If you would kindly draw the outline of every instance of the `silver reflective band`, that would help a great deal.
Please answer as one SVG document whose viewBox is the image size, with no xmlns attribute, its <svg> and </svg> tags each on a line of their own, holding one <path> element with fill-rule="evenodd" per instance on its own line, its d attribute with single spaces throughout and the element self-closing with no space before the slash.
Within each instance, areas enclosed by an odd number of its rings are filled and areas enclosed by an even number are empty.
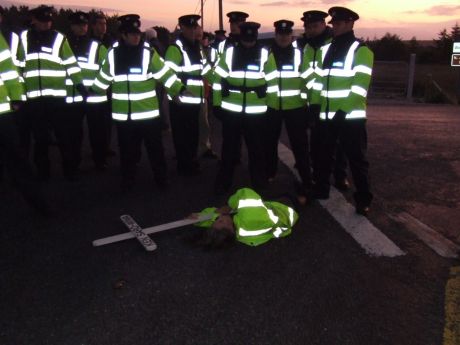
<svg viewBox="0 0 460 345">
<path fill-rule="evenodd" d="M 279 71 L 275 70 L 276 71 L 273 71 L 265 75 L 265 79 L 268 81 L 272 80 L 278 77 L 279 77 L 280 74 Z"/>
<path fill-rule="evenodd" d="M 155 79 L 159 79 L 163 77 L 169 69 L 168 66 L 165 65 L 161 70 L 154 74 L 153 75 L 153 76 Z"/>
<path fill-rule="evenodd" d="M 273 211 L 272 210 L 267 208 L 267 210 L 270 220 L 275 224 L 277 224 L 279 220 L 279 217 L 275 215 Z"/>
<path fill-rule="evenodd" d="M 90 87 L 91 86 L 94 84 L 94 80 L 90 80 L 86 79 L 84 80 L 83 81 L 83 85 L 86 86 Z"/>
<path fill-rule="evenodd" d="M 218 83 L 213 83 L 212 88 L 214 89 L 212 90 L 218 91 L 222 90 L 222 85 Z"/>
<path fill-rule="evenodd" d="M 134 120 L 138 120 L 152 118 L 159 116 L 159 110 L 152 110 L 154 111 L 142 112 L 132 113 L 131 115 L 131 119 Z"/>
<path fill-rule="evenodd" d="M 9 102 L 7 103 L 0 104 L 0 113 L 7 112 L 11 110 L 11 108 Z"/>
<path fill-rule="evenodd" d="M 19 78 L 19 75 L 17 71 L 13 70 L 11 71 L 10 71 L 3 73 L 0 74 L 3 81 L 6 81 L 15 79 Z"/>
<path fill-rule="evenodd" d="M 238 234 L 243 237 L 247 237 L 261 235 L 265 233 L 269 232 L 273 229 L 271 228 L 264 229 L 258 230 L 248 230 L 241 228 L 238 229 Z"/>
<path fill-rule="evenodd" d="M 66 71 L 45 70 L 32 70 L 24 73 L 24 78 L 39 77 L 37 76 L 46 77 L 65 77 L 66 75 Z"/>
<path fill-rule="evenodd" d="M 289 217 L 290 225 L 292 226 L 294 223 L 295 218 L 294 217 L 295 214 L 293 209 L 289 207 L 288 206 Z"/>
<path fill-rule="evenodd" d="M 170 88 L 178 78 L 177 77 L 175 74 L 168 78 L 168 79 L 165 83 L 165 87 L 168 88 Z"/>
<path fill-rule="evenodd" d="M 179 96 L 179 100 L 183 103 L 194 104 L 199 104 L 203 102 L 201 98 L 185 96 Z"/>
<path fill-rule="evenodd" d="M 47 53 L 52 53 L 52 48 L 42 46 L 41 49 L 43 51 Z"/>
<path fill-rule="evenodd" d="M 242 112 L 243 108 L 241 105 L 237 105 L 224 101 L 221 102 L 221 106 L 224 110 L 225 109 L 236 112 Z"/>
<path fill-rule="evenodd" d="M 250 114 L 263 113 L 267 111 L 267 106 L 265 105 L 261 106 L 246 106 L 245 111 L 246 113 Z"/>
<path fill-rule="evenodd" d="M 279 238 L 283 232 L 283 230 L 279 227 L 277 227 L 275 231 L 274 230 L 273 235 L 277 238 Z"/>
<path fill-rule="evenodd" d="M 81 72 L 81 71 L 80 67 L 72 67 L 68 69 L 67 72 L 70 75 L 75 74 Z"/>
<path fill-rule="evenodd" d="M 237 208 L 239 209 L 243 207 L 265 207 L 264 203 L 259 199 L 242 199 L 241 201 L 240 199 Z"/>
<path fill-rule="evenodd" d="M 105 90 L 111 85 L 105 84 L 99 81 L 99 79 L 95 79 L 94 84 L 96 86 L 104 90 Z"/>
<path fill-rule="evenodd" d="M 215 73 L 216 73 L 223 78 L 227 78 L 229 75 L 226 71 L 219 66 L 218 65 L 215 69 Z"/>
<path fill-rule="evenodd" d="M 362 65 L 358 65 L 353 68 L 353 70 L 356 72 L 358 72 L 370 75 L 372 74 L 372 69 L 366 66 Z"/>
<path fill-rule="evenodd" d="M 112 113 L 112 117 L 114 120 L 118 120 L 125 121 L 128 119 L 128 115 L 126 114 Z"/>
<path fill-rule="evenodd" d="M 203 86 L 204 84 L 202 80 L 196 80 L 191 79 L 187 80 L 187 85 L 192 86 Z"/>
<path fill-rule="evenodd" d="M 297 96 L 301 94 L 300 90 L 284 90 L 280 92 L 277 94 L 281 97 L 288 97 Z"/>
<path fill-rule="evenodd" d="M 89 96 L 87 99 L 87 103 L 99 103 L 104 102 L 108 100 L 107 96 Z"/>
<path fill-rule="evenodd" d="M 354 110 L 352 111 L 346 115 L 346 119 L 355 119 L 366 118 L 366 111 L 364 110 Z"/>
<path fill-rule="evenodd" d="M 75 63 L 77 62 L 76 58 L 72 56 L 73 57 L 68 58 L 67 60 L 63 60 L 62 63 L 62 64 L 66 65 Z"/>
<path fill-rule="evenodd" d="M 330 91 L 322 90 L 321 92 L 321 96 L 329 98 L 345 98 L 349 96 L 350 90 L 336 90 Z"/>
<path fill-rule="evenodd" d="M 156 92 L 157 91 L 154 90 L 143 93 L 131 94 L 127 94 L 113 93 L 112 95 L 113 99 L 120 100 L 138 101 L 154 97 L 156 96 Z"/>
<path fill-rule="evenodd" d="M 31 91 L 27 92 L 27 97 L 33 98 L 43 96 L 50 96 L 65 97 L 67 94 L 66 90 L 65 90 L 45 89 L 44 90 L 36 91 Z"/>
<path fill-rule="evenodd" d="M 352 92 L 361 96 L 366 97 L 367 95 L 367 90 L 359 86 L 353 85 L 351 88 L 351 92 Z"/>
<path fill-rule="evenodd" d="M 0 62 L 1 62 L 9 58 L 10 56 L 11 58 L 11 54 L 9 50 L 5 50 L 0 53 Z"/>
</svg>

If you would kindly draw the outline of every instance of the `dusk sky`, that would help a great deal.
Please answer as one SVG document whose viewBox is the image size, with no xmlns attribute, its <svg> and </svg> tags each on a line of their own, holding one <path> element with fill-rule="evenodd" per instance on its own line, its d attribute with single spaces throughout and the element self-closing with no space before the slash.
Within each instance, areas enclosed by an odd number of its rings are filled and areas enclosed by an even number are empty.
<svg viewBox="0 0 460 345">
<path fill-rule="evenodd" d="M 460 0 L 449 0 L 445 1 L 433 0 L 372 0 L 354 1 L 314 0 L 310 1 L 294 0 L 224 0 L 224 13 L 233 10 L 241 10 L 250 13 L 250 20 L 258 22 L 262 24 L 261 32 L 270 31 L 274 21 L 281 19 L 290 19 L 296 23 L 296 28 L 300 29 L 302 25 L 300 18 L 305 10 L 318 9 L 327 11 L 329 7 L 339 5 L 348 7 L 358 12 L 361 18 L 355 25 L 357 35 L 363 37 L 380 37 L 387 32 L 398 34 L 404 39 L 409 39 L 415 35 L 418 39 L 431 39 L 437 37 L 437 33 L 444 28 L 450 29 L 457 21 L 460 25 Z M 11 4 L 23 4 L 31 6 L 42 3 L 61 7 L 78 8 L 87 10 L 93 7 L 111 13 L 125 14 L 130 13 L 139 13 L 143 22 L 143 28 L 154 25 L 165 26 L 172 31 L 180 15 L 200 12 L 200 0 L 97 0 L 72 0 L 50 1 L 28 0 L 18 1 L 0 0 L 0 4 L 7 6 Z M 204 25 L 206 31 L 212 31 L 218 28 L 218 0 L 205 0 Z M 224 18 L 224 28 L 228 30 L 227 18 Z"/>
</svg>

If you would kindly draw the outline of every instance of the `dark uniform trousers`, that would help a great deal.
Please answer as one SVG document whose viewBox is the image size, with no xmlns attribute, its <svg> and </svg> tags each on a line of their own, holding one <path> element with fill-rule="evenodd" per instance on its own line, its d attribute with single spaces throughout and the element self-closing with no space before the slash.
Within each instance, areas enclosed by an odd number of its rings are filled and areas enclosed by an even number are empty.
<svg viewBox="0 0 460 345">
<path fill-rule="evenodd" d="M 170 103 L 170 122 L 174 146 L 176 151 L 177 165 L 178 172 L 186 174 L 196 172 L 199 168 L 199 164 L 197 159 L 197 155 L 199 138 L 199 126 L 200 104 L 178 104 L 172 101 Z"/>
<path fill-rule="evenodd" d="M 318 129 L 317 130 L 319 119 L 312 119 L 313 114 L 309 114 L 310 118 L 309 124 L 310 132 L 310 153 L 312 172 L 312 178 L 314 182 L 318 180 L 319 165 L 319 161 L 321 154 L 321 136 Z M 345 153 L 339 141 L 336 147 L 335 155 L 334 153 L 333 158 L 333 171 L 334 181 L 339 182 L 344 181 L 347 177 L 347 167 L 348 165 Z"/>
<path fill-rule="evenodd" d="M 222 143 L 221 162 L 217 178 L 216 185 L 223 186 L 226 190 L 232 186 L 235 162 L 240 153 L 241 143 L 241 137 L 243 137 L 247 146 L 249 170 L 251 181 L 254 188 L 263 188 L 267 185 L 266 164 L 265 156 L 267 151 L 265 147 L 266 141 L 266 136 L 265 131 L 267 118 L 266 114 L 250 114 L 230 112 L 222 109 Z"/>
<path fill-rule="evenodd" d="M 30 205 L 39 210 L 44 210 L 47 206 L 33 173 L 32 168 L 21 145 L 14 118 L 14 113 L 0 114 L 0 159 L 14 186 L 20 191 L 24 198 Z"/>
<path fill-rule="evenodd" d="M 162 125 L 160 117 L 140 120 L 115 121 L 117 129 L 119 149 L 120 153 L 120 161 L 122 177 L 122 183 L 129 184 L 134 180 L 137 168 L 137 164 L 140 160 L 141 156 L 142 143 L 144 143 L 152 170 L 154 174 L 155 181 L 159 184 L 164 184 L 166 181 L 166 163 L 163 146 L 161 129 Z"/>
<path fill-rule="evenodd" d="M 309 151 L 308 128 L 307 115 L 305 109 L 301 108 L 288 110 L 275 110 L 268 107 L 267 118 L 267 129 L 266 134 L 267 138 L 267 142 L 266 146 L 267 150 L 267 171 L 268 177 L 275 177 L 278 165 L 278 144 L 283 122 L 284 121 L 286 129 L 295 159 L 296 167 L 298 171 L 304 187 L 310 188 L 312 183 L 310 157 Z"/>
<path fill-rule="evenodd" d="M 342 119 L 337 121 L 331 120 L 323 121 L 319 121 L 317 130 L 320 137 L 321 147 L 321 152 L 319 160 L 319 169 L 318 180 L 315 189 L 318 194 L 329 196 L 330 180 L 330 176 L 333 170 L 334 155 L 339 141 L 349 163 L 356 190 L 354 194 L 354 198 L 357 205 L 369 206 L 373 197 L 370 191 L 369 176 L 369 164 L 366 157 L 367 145 L 367 139 L 366 120 L 360 119 L 348 120 Z"/>
<path fill-rule="evenodd" d="M 71 116 L 68 116 L 65 99 L 60 97 L 41 97 L 28 100 L 25 106 L 27 120 L 31 128 L 34 141 L 34 160 L 38 174 L 41 179 L 48 179 L 50 174 L 50 163 L 48 155 L 48 149 L 52 141 L 52 132 L 54 134 L 61 153 L 64 174 L 67 178 L 76 174 L 76 168 L 74 154 L 74 150 L 72 147 L 74 120 Z"/>
<path fill-rule="evenodd" d="M 110 145 L 111 133 L 111 125 L 112 121 L 110 104 L 106 101 L 101 103 L 86 103 L 86 109 L 88 130 L 89 140 L 92 152 L 92 156 L 93 160 L 96 165 L 102 165 L 106 163 Z"/>
<path fill-rule="evenodd" d="M 83 129 L 83 123 L 86 110 L 86 106 L 84 102 L 74 102 L 76 103 L 67 104 L 68 116 L 67 125 L 67 131 L 70 153 L 70 157 L 73 171 L 76 173 L 80 165 L 82 159 L 82 155 Z"/>
</svg>

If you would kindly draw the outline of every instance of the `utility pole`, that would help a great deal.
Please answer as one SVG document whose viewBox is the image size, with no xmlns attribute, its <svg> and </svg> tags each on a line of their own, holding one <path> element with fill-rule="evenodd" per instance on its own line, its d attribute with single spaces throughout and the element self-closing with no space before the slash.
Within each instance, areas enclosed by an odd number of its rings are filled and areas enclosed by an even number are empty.
<svg viewBox="0 0 460 345">
<path fill-rule="evenodd" d="M 203 29 L 204 32 L 204 0 L 201 0 L 201 26 Z"/>
<path fill-rule="evenodd" d="M 219 30 L 223 30 L 223 3 L 222 5 L 223 0 L 218 0 L 219 4 Z"/>
</svg>

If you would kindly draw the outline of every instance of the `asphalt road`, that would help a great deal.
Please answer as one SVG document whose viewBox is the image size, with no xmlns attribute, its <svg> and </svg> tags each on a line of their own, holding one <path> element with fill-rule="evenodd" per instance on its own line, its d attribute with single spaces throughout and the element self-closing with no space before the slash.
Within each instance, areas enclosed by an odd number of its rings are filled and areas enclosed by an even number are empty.
<svg viewBox="0 0 460 345">
<path fill-rule="evenodd" d="M 243 344 L 295 344 L 438 345 L 443 343 L 445 287 L 450 267 L 459 263 L 440 257 L 399 224 L 390 218 L 391 214 L 406 211 L 460 245 L 460 136 L 460 108 L 451 106 L 397 105 L 373 104 L 369 111 L 369 155 L 375 200 L 370 217 L 371 222 L 407 254 L 394 258 L 369 256 L 317 202 L 299 209 L 300 219 L 291 236 L 254 248 L 238 244 L 223 250 L 204 250 L 194 242 L 200 230 L 191 226 L 151 236 L 159 247 L 155 252 L 147 253 L 136 240 L 94 248 L 90 243 L 95 239 L 127 231 L 119 220 L 121 214 L 130 214 L 143 227 L 174 221 L 210 205 L 221 206 L 226 198 L 213 196 L 212 187 L 217 165 L 213 160 L 202 160 L 203 174 L 192 178 L 178 177 L 175 171 L 170 134 L 164 133 L 172 185 L 169 191 L 161 192 L 156 188 L 144 156 L 133 193 L 126 196 L 120 193 L 117 156 L 105 174 L 92 170 L 89 154 L 86 150 L 82 178 L 77 184 L 64 181 L 57 163 L 46 191 L 58 211 L 53 219 L 43 219 L 30 210 L 8 184 L 0 185 L 0 345 L 14 345 Z M 280 164 L 280 172 L 270 191 L 275 195 L 293 191 L 292 174 Z M 247 185 L 249 179 L 245 162 L 238 169 L 237 186 Z M 219 148 L 219 130 L 217 124 L 213 137 Z"/>
</svg>

